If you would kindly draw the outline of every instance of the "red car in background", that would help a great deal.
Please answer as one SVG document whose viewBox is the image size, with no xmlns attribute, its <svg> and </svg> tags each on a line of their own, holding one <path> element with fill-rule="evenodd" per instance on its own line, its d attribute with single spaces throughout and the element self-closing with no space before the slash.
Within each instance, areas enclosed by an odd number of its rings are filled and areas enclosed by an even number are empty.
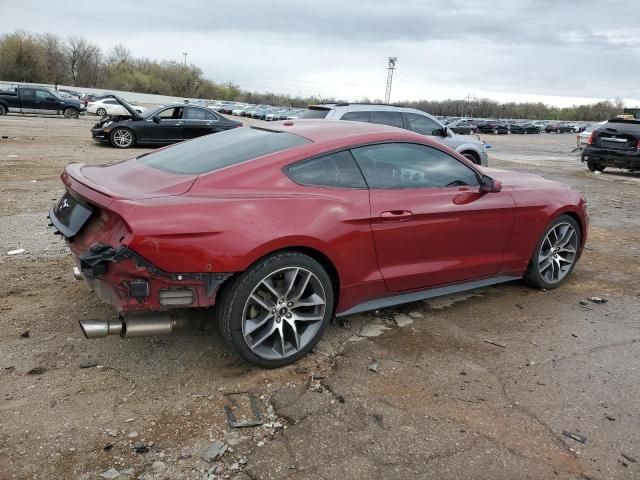
<svg viewBox="0 0 640 480">
<path fill-rule="evenodd" d="M 122 337 L 171 332 L 174 308 L 211 307 L 224 338 L 246 360 L 263 367 L 277 367 L 293 362 L 313 349 L 331 318 L 523 278 L 534 287 L 547 289 L 559 286 L 574 268 L 587 237 L 588 222 L 584 197 L 567 186 L 535 175 L 483 168 L 424 136 L 388 126 L 355 122 L 298 120 L 271 124 L 269 128 L 245 127 L 206 136 L 115 164 L 99 166 L 68 165 L 62 176 L 67 192 L 50 211 L 51 223 L 67 240 L 77 262 L 75 277 L 84 279 L 101 299 L 115 306 L 119 318 L 80 322 L 88 339 L 119 333 Z"/>
</svg>

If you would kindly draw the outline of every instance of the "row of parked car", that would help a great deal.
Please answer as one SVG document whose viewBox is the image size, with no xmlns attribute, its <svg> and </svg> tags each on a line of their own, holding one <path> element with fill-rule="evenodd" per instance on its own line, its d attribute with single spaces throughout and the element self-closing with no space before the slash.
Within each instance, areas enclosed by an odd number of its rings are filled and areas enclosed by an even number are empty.
<svg viewBox="0 0 640 480">
<path fill-rule="evenodd" d="M 577 124 L 566 122 L 540 121 L 480 119 L 439 117 L 441 121 L 454 132 L 460 134 L 475 134 L 479 133 L 496 134 L 538 134 L 543 132 L 548 133 L 578 133 L 584 131 L 590 124 Z"/>
</svg>

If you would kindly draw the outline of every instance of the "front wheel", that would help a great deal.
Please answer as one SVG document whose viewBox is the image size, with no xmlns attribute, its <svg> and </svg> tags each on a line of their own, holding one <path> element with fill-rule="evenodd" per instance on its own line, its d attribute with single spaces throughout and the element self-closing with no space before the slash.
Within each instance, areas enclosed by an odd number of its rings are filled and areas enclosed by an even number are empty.
<svg viewBox="0 0 640 480">
<path fill-rule="evenodd" d="M 73 108 L 68 108 L 63 111 L 64 118 L 69 119 L 78 119 L 79 117 L 79 112 L 77 109 Z"/>
<path fill-rule="evenodd" d="M 530 261 L 528 269 L 525 275 L 525 281 L 536 288 L 545 289 L 554 289 L 564 282 L 575 266 L 579 254 L 581 243 L 581 235 L 578 223 L 571 217 L 567 215 L 560 215 L 545 229 Z"/>
<path fill-rule="evenodd" d="M 2 116 L 6 114 L 6 108 L 2 105 L 0 105 L 0 116 Z"/>
<path fill-rule="evenodd" d="M 117 128 L 112 131 L 110 139 L 113 146 L 117 148 L 128 148 L 134 145 L 135 139 L 133 132 L 127 128 Z"/>
<path fill-rule="evenodd" d="M 292 363 L 308 353 L 319 341 L 333 313 L 334 293 L 330 277 L 321 265 L 311 257 L 295 251 L 287 251 L 267 256 L 239 275 L 222 289 L 216 307 L 219 330 L 226 341 L 244 360 L 264 368 L 276 368 Z"/>
</svg>

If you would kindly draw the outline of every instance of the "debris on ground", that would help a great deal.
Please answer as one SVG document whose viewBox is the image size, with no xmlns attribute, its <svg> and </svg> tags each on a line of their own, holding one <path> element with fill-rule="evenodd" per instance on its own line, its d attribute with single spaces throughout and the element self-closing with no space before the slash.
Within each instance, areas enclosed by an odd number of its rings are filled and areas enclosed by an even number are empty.
<svg viewBox="0 0 640 480">
<path fill-rule="evenodd" d="M 588 300 L 594 303 L 600 304 L 604 304 L 608 302 L 608 300 L 597 296 L 591 296 L 593 297 L 588 297 Z"/>
<path fill-rule="evenodd" d="M 368 370 L 373 372 L 376 373 L 378 372 L 378 364 L 376 360 L 374 359 L 371 364 L 370 363 L 367 367 Z"/>
<path fill-rule="evenodd" d="M 23 253 L 27 251 L 26 250 L 21 248 L 22 249 L 17 249 L 8 251 L 7 254 L 8 255 L 18 255 Z"/>
<path fill-rule="evenodd" d="M 409 316 L 402 314 L 394 316 L 394 320 L 397 326 L 402 328 L 403 327 L 407 326 L 413 323 L 413 319 Z"/>
<path fill-rule="evenodd" d="M 605 418 L 611 421 L 615 421 L 616 420 L 615 417 L 613 417 L 609 415 L 605 415 Z"/>
<path fill-rule="evenodd" d="M 114 468 L 113 467 L 108 470 L 100 474 L 99 475 L 99 476 L 109 480 L 114 479 L 115 479 L 121 476 L 120 472 Z"/>
<path fill-rule="evenodd" d="M 40 366 L 33 368 L 27 372 L 27 375 L 40 375 L 46 372 L 47 370 L 47 368 Z"/>
<path fill-rule="evenodd" d="M 87 360 L 80 363 L 79 368 L 84 369 L 96 367 L 100 364 L 96 361 Z"/>
<path fill-rule="evenodd" d="M 568 431 L 563 431 L 562 434 L 567 437 L 577 441 L 581 443 L 585 443 L 587 439 L 587 437 L 580 434 Z"/>
<path fill-rule="evenodd" d="M 637 459 L 625 453 L 621 453 L 621 456 L 631 463 L 637 463 Z"/>
<path fill-rule="evenodd" d="M 296 374 L 305 374 L 309 372 L 309 370 L 307 367 L 299 366 L 294 369 Z"/>
<path fill-rule="evenodd" d="M 224 442 L 216 441 L 211 444 L 201 455 L 204 460 L 208 462 L 212 462 L 217 460 L 222 457 L 222 455 L 228 450 L 228 445 Z"/>
<path fill-rule="evenodd" d="M 149 450 L 148 446 L 143 442 L 138 441 L 140 442 L 135 442 L 133 446 L 133 449 L 136 454 L 140 454 L 147 453 Z"/>
<path fill-rule="evenodd" d="M 245 428 L 258 426 L 264 423 L 262 415 L 256 398 L 254 394 L 250 392 L 236 392 L 225 394 L 225 397 L 230 404 L 224 406 L 224 410 L 226 415 L 229 426 L 233 428 Z M 247 420 L 238 420 L 238 418 L 243 419 Z"/>
<path fill-rule="evenodd" d="M 424 318 L 424 314 L 420 312 L 416 311 L 412 311 L 408 313 L 409 317 L 416 319 L 419 319 Z"/>
<path fill-rule="evenodd" d="M 23 332 L 19 335 L 23 338 L 30 338 L 30 330 L 27 330 Z"/>
<path fill-rule="evenodd" d="M 494 341 L 485 339 L 484 342 L 501 348 L 507 348 L 506 346 L 501 344 Z"/>
</svg>

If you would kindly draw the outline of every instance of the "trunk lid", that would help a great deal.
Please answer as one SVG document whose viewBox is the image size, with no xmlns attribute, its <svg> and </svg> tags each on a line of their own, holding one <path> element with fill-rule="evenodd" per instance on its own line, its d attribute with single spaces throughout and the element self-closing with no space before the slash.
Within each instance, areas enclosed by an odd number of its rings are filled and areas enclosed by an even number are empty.
<svg viewBox="0 0 640 480">
<path fill-rule="evenodd" d="M 117 163 L 106 165 L 88 166 L 84 164 L 72 164 L 68 165 L 65 172 L 78 182 L 95 191 L 112 198 L 129 199 L 133 200 L 167 196 L 181 195 L 189 190 L 197 178 L 198 174 L 181 174 L 171 173 L 146 166 L 136 158 Z"/>
</svg>

